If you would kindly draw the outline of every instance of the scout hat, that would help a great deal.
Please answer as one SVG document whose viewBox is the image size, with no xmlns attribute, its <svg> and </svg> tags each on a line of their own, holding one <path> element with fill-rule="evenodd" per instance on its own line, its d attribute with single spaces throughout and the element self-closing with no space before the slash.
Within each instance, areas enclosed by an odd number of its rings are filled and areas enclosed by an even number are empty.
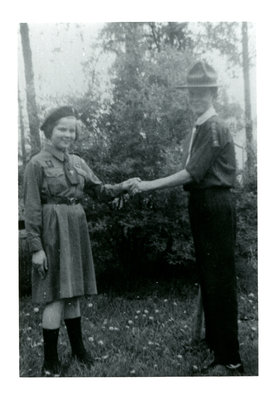
<svg viewBox="0 0 276 400">
<path fill-rule="evenodd" d="M 47 127 L 52 125 L 57 121 L 62 118 L 72 116 L 78 118 L 78 114 L 76 110 L 71 106 L 63 106 L 53 109 L 48 115 L 45 119 L 40 128 L 43 131 L 47 130 Z"/>
<path fill-rule="evenodd" d="M 217 83 L 217 74 L 213 67 L 203 61 L 198 61 L 192 66 L 187 75 L 187 84 L 176 87 L 179 89 L 194 88 L 199 87 L 205 88 L 210 87 L 210 88 L 219 86 Z"/>
</svg>

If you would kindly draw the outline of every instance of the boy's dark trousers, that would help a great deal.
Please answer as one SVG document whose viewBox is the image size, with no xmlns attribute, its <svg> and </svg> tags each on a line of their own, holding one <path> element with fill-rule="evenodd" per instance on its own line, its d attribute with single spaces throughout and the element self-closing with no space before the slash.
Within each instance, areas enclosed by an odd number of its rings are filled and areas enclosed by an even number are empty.
<svg viewBox="0 0 276 400">
<path fill-rule="evenodd" d="M 234 200 L 230 189 L 223 188 L 196 189 L 190 192 L 189 207 L 189 212 L 192 232 L 194 240 L 196 259 L 199 275 L 205 319 L 205 328 L 206 340 L 210 348 L 214 351 L 215 361 L 220 364 L 235 364 L 241 362 L 239 351 L 237 317 L 237 295 L 236 291 L 235 250 L 236 221 Z"/>
</svg>

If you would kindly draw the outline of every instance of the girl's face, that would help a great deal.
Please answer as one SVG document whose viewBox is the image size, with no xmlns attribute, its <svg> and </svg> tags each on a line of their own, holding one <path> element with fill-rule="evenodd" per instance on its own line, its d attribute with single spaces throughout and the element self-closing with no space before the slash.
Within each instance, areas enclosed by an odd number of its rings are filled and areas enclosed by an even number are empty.
<svg viewBox="0 0 276 400">
<path fill-rule="evenodd" d="M 201 115 L 210 108 L 213 104 L 213 93 L 211 89 L 209 88 L 193 88 L 189 89 L 189 94 L 190 104 L 193 110 L 197 116 Z"/>
<path fill-rule="evenodd" d="M 64 151 L 68 149 L 68 148 L 75 139 L 76 137 L 76 118 L 72 116 L 68 117 L 64 117 L 57 121 L 57 123 L 53 129 L 52 134 L 50 140 L 53 146 L 57 149 L 61 151 Z"/>
</svg>

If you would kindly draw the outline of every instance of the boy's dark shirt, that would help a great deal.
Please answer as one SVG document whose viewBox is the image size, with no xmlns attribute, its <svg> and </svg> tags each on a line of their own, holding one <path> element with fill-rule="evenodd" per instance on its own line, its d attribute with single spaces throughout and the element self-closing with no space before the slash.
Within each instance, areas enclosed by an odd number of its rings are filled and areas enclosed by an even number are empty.
<svg viewBox="0 0 276 400">
<path fill-rule="evenodd" d="M 234 187 L 236 170 L 236 163 L 234 145 L 233 139 L 226 125 L 216 116 L 213 116 L 205 122 L 197 127 L 197 130 L 193 141 L 190 158 L 185 168 L 189 172 L 193 179 L 193 181 L 183 186 L 185 190 L 189 190 L 204 189 L 214 187 L 220 187 L 229 188 Z"/>
</svg>

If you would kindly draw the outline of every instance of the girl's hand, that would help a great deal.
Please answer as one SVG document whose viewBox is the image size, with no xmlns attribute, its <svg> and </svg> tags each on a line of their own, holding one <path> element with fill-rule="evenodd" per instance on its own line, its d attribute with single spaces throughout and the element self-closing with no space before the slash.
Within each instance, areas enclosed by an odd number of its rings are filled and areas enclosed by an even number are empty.
<svg viewBox="0 0 276 400">
<path fill-rule="evenodd" d="M 32 254 L 32 265 L 34 269 L 38 272 L 41 278 L 41 279 L 45 279 L 47 272 L 48 268 L 46 255 L 43 249 L 39 251 Z"/>
<path fill-rule="evenodd" d="M 149 191 L 154 189 L 153 185 L 152 185 L 151 181 L 143 181 L 139 182 L 133 182 L 130 187 L 130 193 L 133 195 L 137 193 L 139 193 Z"/>
<path fill-rule="evenodd" d="M 132 185 L 133 184 L 134 184 L 141 181 L 141 179 L 137 177 L 133 178 L 131 178 L 121 183 L 122 185 L 122 190 L 125 192 L 129 192 Z"/>
</svg>

